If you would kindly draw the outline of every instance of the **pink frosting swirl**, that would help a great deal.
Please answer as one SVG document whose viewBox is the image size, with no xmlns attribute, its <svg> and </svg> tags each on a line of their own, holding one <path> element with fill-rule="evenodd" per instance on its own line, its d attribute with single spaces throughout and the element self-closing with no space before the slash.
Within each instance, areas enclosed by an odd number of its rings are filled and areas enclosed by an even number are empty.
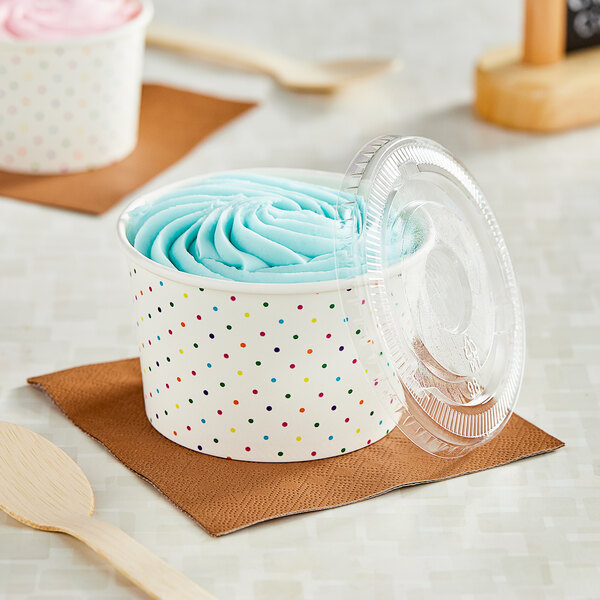
<svg viewBox="0 0 600 600">
<path fill-rule="evenodd" d="M 131 20 L 141 12 L 142 7 L 139 0 L 0 0 L 0 39 L 49 40 L 62 40 L 79 37 L 111 30 Z"/>
</svg>

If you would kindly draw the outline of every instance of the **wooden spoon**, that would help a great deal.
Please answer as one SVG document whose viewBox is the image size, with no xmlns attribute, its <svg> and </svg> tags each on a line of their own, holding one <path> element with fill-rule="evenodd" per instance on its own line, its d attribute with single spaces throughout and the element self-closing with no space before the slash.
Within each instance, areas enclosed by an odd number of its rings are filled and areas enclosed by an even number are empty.
<svg viewBox="0 0 600 600">
<path fill-rule="evenodd" d="M 330 62 L 308 62 L 298 61 L 266 50 L 241 45 L 158 24 L 151 24 L 148 30 L 146 40 L 149 45 L 180 51 L 192 53 L 210 61 L 215 61 L 262 72 L 271 76 L 283 86 L 301 92 L 332 93 L 347 85 L 366 78 L 381 74 L 399 66 L 398 59 L 359 59 Z"/>
<path fill-rule="evenodd" d="M 67 533 L 82 541 L 117 568 L 123 574 L 152 598 L 163 600 L 215 600 L 215 598 L 148 550 L 117 527 L 92 516 L 94 508 L 94 497 L 90 483 L 81 469 L 69 456 L 45 438 L 25 428 L 10 423 L 0 422 L 0 508 L 18 521 L 37 529 Z"/>
</svg>

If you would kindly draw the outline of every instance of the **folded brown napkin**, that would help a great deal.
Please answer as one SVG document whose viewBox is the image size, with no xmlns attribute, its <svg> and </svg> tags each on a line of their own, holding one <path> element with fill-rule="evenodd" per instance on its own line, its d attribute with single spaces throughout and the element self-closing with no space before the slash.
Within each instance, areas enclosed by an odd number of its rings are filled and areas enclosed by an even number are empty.
<svg viewBox="0 0 600 600">
<path fill-rule="evenodd" d="M 233 101 L 207 96 L 160 85 L 146 84 L 142 90 L 139 137 L 138 145 L 132 154 L 123 160 L 108 167 L 82 173 L 62 175 L 28 175 L 0 171 L 0 195 L 47 205 L 95 214 L 100 214 L 108 210 L 126 195 L 136 189 L 185 155 L 200 141 L 254 105 L 250 103 Z"/>
<path fill-rule="evenodd" d="M 364 449 L 343 456 L 313 461 L 281 464 L 243 462 L 212 457 L 183 448 L 168 440 L 153 429 L 145 415 L 139 362 L 137 358 L 75 368 L 29 379 L 29 383 L 44 390 L 77 426 L 96 439 L 129 468 L 149 481 L 213 536 L 223 535 L 262 521 L 292 514 L 336 507 L 372 497 L 401 487 L 445 479 L 486 469 L 559 448 L 563 443 L 515 414 L 506 427 L 493 441 L 462 458 L 451 460 L 437 458 L 421 451 L 396 429 L 380 441 Z"/>
</svg>

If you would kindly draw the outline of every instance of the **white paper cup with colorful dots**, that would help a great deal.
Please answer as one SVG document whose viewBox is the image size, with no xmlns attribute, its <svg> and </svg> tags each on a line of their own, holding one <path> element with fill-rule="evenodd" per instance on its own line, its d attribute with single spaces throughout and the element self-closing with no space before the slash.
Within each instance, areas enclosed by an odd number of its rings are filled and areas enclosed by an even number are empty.
<svg viewBox="0 0 600 600">
<path fill-rule="evenodd" d="M 155 191 L 134 201 L 121 216 L 117 230 L 128 259 L 139 346 L 146 412 L 151 424 L 167 438 L 187 448 L 219 457 L 262 462 L 283 462 L 313 460 L 348 453 L 378 441 L 394 427 L 394 421 L 378 399 L 355 352 L 351 332 L 340 305 L 337 280 L 315 283 L 259 284 L 220 280 L 182 273 L 149 260 L 132 247 L 126 236 L 129 213 L 174 189 L 187 186 L 202 178 L 193 178 Z M 271 169 L 267 173 L 338 188 L 342 175 L 319 172 Z"/>
<path fill-rule="evenodd" d="M 339 189 L 333 229 L 337 279 L 314 283 L 244 283 L 183 273 L 148 259 L 130 245 L 139 215 L 150 214 L 146 223 L 161 213 L 135 210 L 176 190 L 198 183 L 201 178 L 184 181 L 136 199 L 120 217 L 119 231 L 130 265 L 147 416 L 156 429 L 170 439 L 189 448 L 217 456 L 256 461 L 302 461 L 339 455 L 373 444 L 396 426 L 413 442 L 430 453 L 449 458 L 461 456 L 496 436 L 511 416 L 519 391 L 524 365 L 524 329 L 522 305 L 505 242 L 481 190 L 463 166 L 442 146 L 424 138 L 383 136 L 367 144 L 354 158 L 345 177 L 314 171 L 264 169 L 261 174 Z M 216 177 L 223 187 L 206 186 L 217 202 L 228 196 L 254 202 L 251 191 L 258 178 L 247 177 L 248 197 L 235 177 Z M 152 236 L 155 227 L 176 229 L 189 223 L 178 221 L 184 201 L 164 224 L 156 219 L 144 235 Z M 227 241 L 244 243 L 242 231 L 220 225 Z M 271 232 L 281 214 L 275 214 L 255 226 Z M 195 229 L 191 237 L 180 235 L 175 243 L 187 244 L 202 237 Z M 153 240 L 157 259 L 169 236 Z M 211 259 L 211 247 L 199 245 L 202 259 Z M 310 229 L 312 221 L 305 214 L 297 221 Z M 239 222 L 249 231 L 254 225 L 242 216 Z"/>
<path fill-rule="evenodd" d="M 0 39 L 0 169 L 31 174 L 51 174 L 76 172 L 103 167 L 125 158 L 136 147 L 137 139 L 145 29 L 153 14 L 151 0 L 140 0 L 141 10 L 134 18 L 108 31 L 60 40 Z"/>
</svg>

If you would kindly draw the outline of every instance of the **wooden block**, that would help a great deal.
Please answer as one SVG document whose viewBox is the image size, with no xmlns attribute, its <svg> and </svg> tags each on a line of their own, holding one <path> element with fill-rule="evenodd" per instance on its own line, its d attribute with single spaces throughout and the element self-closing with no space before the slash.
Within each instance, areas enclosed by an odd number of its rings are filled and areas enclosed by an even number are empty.
<svg viewBox="0 0 600 600">
<path fill-rule="evenodd" d="M 490 51 L 481 58 L 476 68 L 476 87 L 475 110 L 484 119 L 509 128 L 540 132 L 552 132 L 581 126 L 600 121 L 600 48 L 592 48 L 567 55 L 563 60 L 550 65 L 534 66 L 523 63 L 522 47 L 507 47 Z"/>
</svg>

